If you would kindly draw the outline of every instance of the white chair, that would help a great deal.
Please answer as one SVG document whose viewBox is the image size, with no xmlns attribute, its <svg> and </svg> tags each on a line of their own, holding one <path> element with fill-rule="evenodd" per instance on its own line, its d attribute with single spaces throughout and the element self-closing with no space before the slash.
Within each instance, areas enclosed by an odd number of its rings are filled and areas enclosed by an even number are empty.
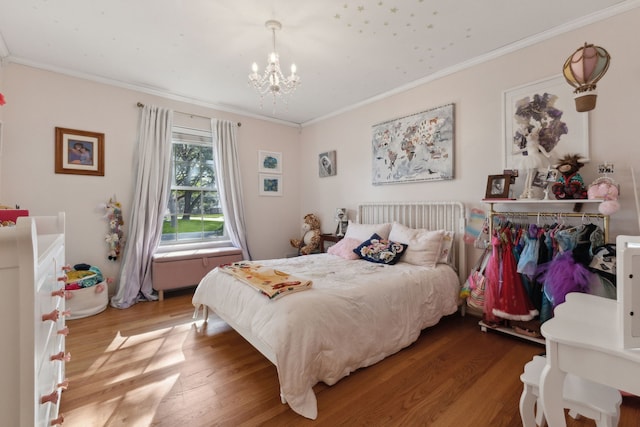
<svg viewBox="0 0 640 427">
<path fill-rule="evenodd" d="M 595 420 L 597 427 L 616 427 L 618 423 L 622 398 L 619 391 L 610 387 L 595 383 L 567 373 L 565 378 L 563 390 L 563 407 L 569 409 L 569 414 L 574 418 L 582 416 Z M 535 355 L 532 360 L 525 365 L 524 371 L 520 378 L 524 385 L 519 406 L 523 427 L 546 426 L 546 421 L 539 396 L 539 385 L 541 373 L 546 363 L 545 357 Z"/>
</svg>

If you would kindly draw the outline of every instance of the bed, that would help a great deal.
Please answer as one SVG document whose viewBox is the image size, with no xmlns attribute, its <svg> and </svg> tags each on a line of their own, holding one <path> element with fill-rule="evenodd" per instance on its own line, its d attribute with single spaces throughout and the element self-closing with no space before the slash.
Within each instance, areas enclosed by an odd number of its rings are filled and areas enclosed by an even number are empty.
<svg viewBox="0 0 640 427">
<path fill-rule="evenodd" d="M 205 322 L 210 309 L 240 334 L 276 366 L 279 380 L 281 401 L 302 416 L 312 419 L 317 418 L 317 401 L 312 387 L 319 382 L 332 385 L 355 370 L 369 366 L 415 342 L 423 329 L 436 324 L 442 317 L 455 313 L 459 306 L 459 289 L 466 273 L 464 245 L 465 207 L 459 202 L 412 202 L 408 203 L 369 203 L 358 206 L 357 222 L 349 225 L 345 238 L 337 244 L 363 239 L 371 231 L 390 232 L 384 239 L 399 241 L 411 237 L 399 262 L 393 264 L 373 262 L 362 259 L 347 259 L 336 251 L 299 257 L 250 262 L 250 267 L 289 275 L 310 285 L 302 291 L 269 297 L 220 267 L 207 274 L 197 287 L 193 299 L 197 319 L 202 308 Z M 438 244 L 438 260 L 431 265 L 409 263 L 417 253 L 408 249 L 421 247 L 415 233 L 423 237 L 429 234 L 429 248 L 433 249 L 433 232 L 451 238 L 450 247 L 444 252 L 442 244 Z"/>
</svg>

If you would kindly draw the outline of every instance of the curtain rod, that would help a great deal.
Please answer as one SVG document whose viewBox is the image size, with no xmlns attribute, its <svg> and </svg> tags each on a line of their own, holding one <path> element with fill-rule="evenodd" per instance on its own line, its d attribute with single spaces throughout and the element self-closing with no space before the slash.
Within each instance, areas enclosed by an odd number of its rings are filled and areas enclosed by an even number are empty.
<svg viewBox="0 0 640 427">
<path fill-rule="evenodd" d="M 209 117 L 188 113 L 181 112 L 179 111 L 175 111 L 178 113 L 187 115 L 197 117 L 208 119 L 212 119 Z M 140 102 L 137 102 L 137 107 L 141 108 L 145 106 L 146 105 Z M 240 127 L 241 127 L 241 122 L 237 122 L 237 126 Z"/>
</svg>

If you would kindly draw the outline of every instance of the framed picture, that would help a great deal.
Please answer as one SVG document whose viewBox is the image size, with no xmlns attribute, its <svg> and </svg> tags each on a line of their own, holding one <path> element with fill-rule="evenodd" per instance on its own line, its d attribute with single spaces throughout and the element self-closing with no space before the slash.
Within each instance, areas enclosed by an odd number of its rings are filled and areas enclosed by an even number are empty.
<svg viewBox="0 0 640 427">
<path fill-rule="evenodd" d="M 485 199 L 508 199 L 509 195 L 511 180 L 511 175 L 489 175 L 488 177 L 486 190 Z"/>
<path fill-rule="evenodd" d="M 259 176 L 259 195 L 264 196 L 282 196 L 282 176 L 275 174 L 264 174 L 260 173 Z"/>
<path fill-rule="evenodd" d="M 336 154 L 335 150 L 319 154 L 319 177 L 324 177 L 333 176 L 337 174 Z"/>
<path fill-rule="evenodd" d="M 372 181 L 373 185 L 443 180 L 453 179 L 454 153 L 454 104 L 449 104 L 415 114 L 374 125 L 372 129 Z"/>
<path fill-rule="evenodd" d="M 55 130 L 55 173 L 104 176 L 104 134 L 56 127 Z"/>
<path fill-rule="evenodd" d="M 282 173 L 282 153 L 277 152 L 263 151 L 261 149 L 258 153 L 258 171 L 265 173 Z"/>
<path fill-rule="evenodd" d="M 531 150 L 530 138 L 537 138 L 538 144 L 550 154 L 549 164 L 553 164 L 558 159 L 567 154 L 578 154 L 589 160 L 589 147 L 588 112 L 580 113 L 576 111 L 573 89 L 561 76 L 546 79 L 508 90 L 503 93 L 504 141 L 504 167 L 518 169 L 520 159 L 527 150 L 527 144 Z M 540 168 L 546 169 L 547 164 L 541 164 Z"/>
</svg>

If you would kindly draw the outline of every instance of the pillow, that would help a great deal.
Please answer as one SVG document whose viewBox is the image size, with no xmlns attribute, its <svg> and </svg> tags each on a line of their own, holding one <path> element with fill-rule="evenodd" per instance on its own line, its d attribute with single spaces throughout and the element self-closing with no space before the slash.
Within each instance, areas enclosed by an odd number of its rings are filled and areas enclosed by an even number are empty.
<svg viewBox="0 0 640 427">
<path fill-rule="evenodd" d="M 331 246 L 327 249 L 327 253 L 339 256 L 345 259 L 352 260 L 360 259 L 356 253 L 354 253 L 354 249 L 359 246 L 360 242 L 359 240 L 345 237 L 335 244 Z"/>
<path fill-rule="evenodd" d="M 370 238 L 359 245 L 354 251 L 359 257 L 367 261 L 384 264 L 392 265 L 396 263 L 405 252 L 407 248 L 407 244 L 398 243 L 382 238 L 377 234 L 374 233 Z"/>
<path fill-rule="evenodd" d="M 390 240 L 409 245 L 402 262 L 430 268 L 434 268 L 441 256 L 441 248 L 444 235 L 444 230 L 431 231 L 424 229 L 413 229 L 398 223 L 393 223 L 389 238 Z"/>
<path fill-rule="evenodd" d="M 437 262 L 446 264 L 450 263 L 451 257 L 451 251 L 453 246 L 454 238 L 454 231 L 444 231 L 443 239 L 440 250 L 440 254 Z"/>
<path fill-rule="evenodd" d="M 359 240 L 360 243 L 370 238 L 373 234 L 377 234 L 384 239 L 388 239 L 391 227 L 391 223 L 375 224 L 364 224 L 354 223 L 349 221 L 345 235 L 345 238 L 353 238 Z"/>
</svg>

